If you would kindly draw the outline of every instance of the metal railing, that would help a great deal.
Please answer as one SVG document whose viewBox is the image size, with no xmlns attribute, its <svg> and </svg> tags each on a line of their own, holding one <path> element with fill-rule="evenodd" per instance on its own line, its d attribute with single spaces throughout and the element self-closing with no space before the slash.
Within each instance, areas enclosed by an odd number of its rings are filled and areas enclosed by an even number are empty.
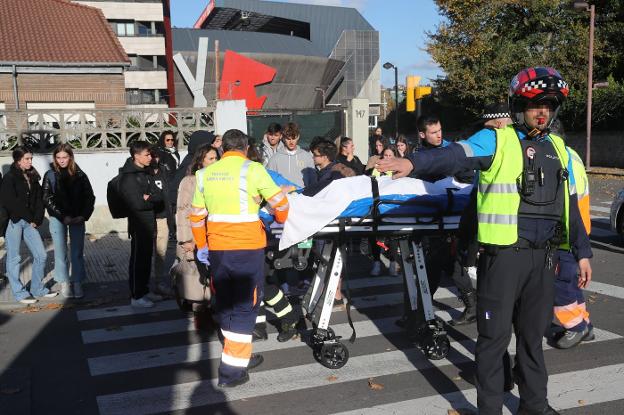
<svg viewBox="0 0 624 415">
<path fill-rule="evenodd" d="M 139 108 L 116 110 L 102 110 L 98 109 L 82 110 L 0 110 L 0 153 L 12 150 L 15 146 L 25 144 L 40 152 L 51 151 L 58 143 L 69 143 L 73 148 L 85 150 L 92 149 L 125 148 L 134 140 L 143 140 L 156 143 L 162 131 L 171 130 L 177 135 L 180 146 L 186 145 L 191 134 L 197 130 L 214 131 L 214 102 L 205 108 Z"/>
</svg>

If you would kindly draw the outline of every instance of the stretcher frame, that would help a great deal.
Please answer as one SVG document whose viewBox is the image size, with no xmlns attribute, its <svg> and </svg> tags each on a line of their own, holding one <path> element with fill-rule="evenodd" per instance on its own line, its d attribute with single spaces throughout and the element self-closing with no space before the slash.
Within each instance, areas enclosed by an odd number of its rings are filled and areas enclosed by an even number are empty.
<svg viewBox="0 0 624 415">
<path fill-rule="evenodd" d="M 424 237 L 448 235 L 459 228 L 460 215 L 456 213 L 450 216 L 440 214 L 423 216 L 409 215 L 376 214 L 374 218 L 341 218 L 333 221 L 315 234 L 312 239 L 323 244 L 319 257 L 315 261 L 315 271 L 313 281 L 303 299 L 302 306 L 306 317 L 313 325 L 310 341 L 314 356 L 321 364 L 329 368 L 338 369 L 347 363 L 349 356 L 348 350 L 331 328 L 330 323 L 334 300 L 340 279 L 345 273 L 347 247 L 351 239 L 364 237 L 387 238 L 398 240 L 400 251 L 399 256 L 402 266 L 402 273 L 407 289 L 411 310 L 417 312 L 419 308 L 419 296 L 427 326 L 432 328 L 432 341 L 428 346 L 420 347 L 431 360 L 445 358 L 449 348 L 449 342 L 445 332 L 436 320 L 427 275 L 424 250 L 421 242 Z M 350 302 L 346 306 L 350 324 L 353 331 L 350 342 L 355 340 L 356 334 L 350 318 Z M 273 236 L 279 237 L 282 229 L 277 227 L 272 229 Z M 405 202 L 384 201 L 383 203 L 405 204 Z"/>
</svg>

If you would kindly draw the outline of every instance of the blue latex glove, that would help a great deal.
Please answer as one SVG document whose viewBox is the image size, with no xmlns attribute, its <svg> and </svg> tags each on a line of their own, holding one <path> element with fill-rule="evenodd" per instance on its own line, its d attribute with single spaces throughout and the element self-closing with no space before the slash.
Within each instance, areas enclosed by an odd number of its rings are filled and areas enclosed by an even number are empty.
<svg viewBox="0 0 624 415">
<path fill-rule="evenodd" d="M 209 258 L 209 250 L 207 246 L 197 250 L 197 259 L 202 263 L 206 265 L 210 265 Z"/>
</svg>

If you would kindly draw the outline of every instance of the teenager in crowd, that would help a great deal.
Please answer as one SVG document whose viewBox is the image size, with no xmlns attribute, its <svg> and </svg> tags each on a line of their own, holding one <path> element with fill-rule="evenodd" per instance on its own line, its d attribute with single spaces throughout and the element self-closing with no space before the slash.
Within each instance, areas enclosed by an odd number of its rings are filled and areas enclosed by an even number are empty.
<svg viewBox="0 0 624 415">
<path fill-rule="evenodd" d="M 43 200 L 49 215 L 49 227 L 54 247 L 54 280 L 61 284 L 61 294 L 66 298 L 83 298 L 83 293 L 82 283 L 86 276 L 84 254 L 85 222 L 88 221 L 94 210 L 95 198 L 91 184 L 86 174 L 76 164 L 71 146 L 67 144 L 60 144 L 53 152 L 53 161 L 43 180 Z M 68 234 L 70 243 L 69 254 L 67 247 Z M 71 263 L 71 276 L 69 273 Z"/>
<path fill-rule="evenodd" d="M 43 283 L 46 259 L 46 251 L 38 229 L 43 222 L 44 214 L 43 192 L 39 183 L 40 175 L 33 166 L 33 154 L 31 150 L 23 146 L 17 146 L 12 153 L 13 162 L 3 181 L 0 190 L 0 203 L 6 209 L 9 218 L 5 236 L 6 256 L 6 272 L 15 300 L 24 304 L 32 304 L 38 301 L 36 297 L 45 297 L 49 298 L 57 296 L 59 292 L 51 292 Z M 32 278 L 29 291 L 20 280 L 20 246 L 23 239 L 33 258 L 32 271 Z"/>
</svg>

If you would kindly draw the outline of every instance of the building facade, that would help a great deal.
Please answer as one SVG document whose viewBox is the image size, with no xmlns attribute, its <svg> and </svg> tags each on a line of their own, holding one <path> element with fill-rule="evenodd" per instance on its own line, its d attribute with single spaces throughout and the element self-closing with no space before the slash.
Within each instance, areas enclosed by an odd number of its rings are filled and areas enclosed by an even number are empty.
<svg viewBox="0 0 624 415">
<path fill-rule="evenodd" d="M 126 102 L 129 107 L 137 106 L 144 107 L 166 107 L 175 105 L 175 96 L 173 92 L 173 77 L 169 78 L 168 70 L 171 66 L 171 28 L 169 8 L 169 0 L 76 0 L 75 2 L 81 4 L 99 8 L 103 13 L 129 58 L 131 63 L 124 75 L 124 81 L 126 93 Z"/>
<path fill-rule="evenodd" d="M 123 71 L 130 63 L 122 47 L 99 10 L 61 0 L 3 0 L 0 10 L 0 36 L 2 43 L 0 50 L 0 110 L 73 108 L 120 108 L 125 106 L 124 80 Z M 67 30 L 67 21 L 72 21 L 71 30 Z"/>
<path fill-rule="evenodd" d="M 191 73 L 196 74 L 199 39 L 208 38 L 208 51 L 204 81 L 204 94 L 207 99 L 225 99 L 244 98 L 248 100 L 250 91 L 260 97 L 265 97 L 261 109 L 321 109 L 328 106 L 340 106 L 348 99 L 365 98 L 370 102 L 371 114 L 378 115 L 381 102 L 380 87 L 379 34 L 354 8 L 272 2 L 255 0 L 209 0 L 208 5 L 192 29 L 173 29 L 173 52 L 182 56 Z M 176 99 L 180 105 L 192 105 L 193 99 L 190 89 L 180 73 L 176 70 Z M 268 77 L 270 72 L 265 68 L 267 76 L 250 80 L 253 88 L 248 88 L 245 70 L 252 62 L 273 70 L 273 78 Z M 215 54 L 216 46 L 218 40 L 219 53 Z M 235 55 L 241 55 L 252 61 L 243 59 Z"/>
</svg>

